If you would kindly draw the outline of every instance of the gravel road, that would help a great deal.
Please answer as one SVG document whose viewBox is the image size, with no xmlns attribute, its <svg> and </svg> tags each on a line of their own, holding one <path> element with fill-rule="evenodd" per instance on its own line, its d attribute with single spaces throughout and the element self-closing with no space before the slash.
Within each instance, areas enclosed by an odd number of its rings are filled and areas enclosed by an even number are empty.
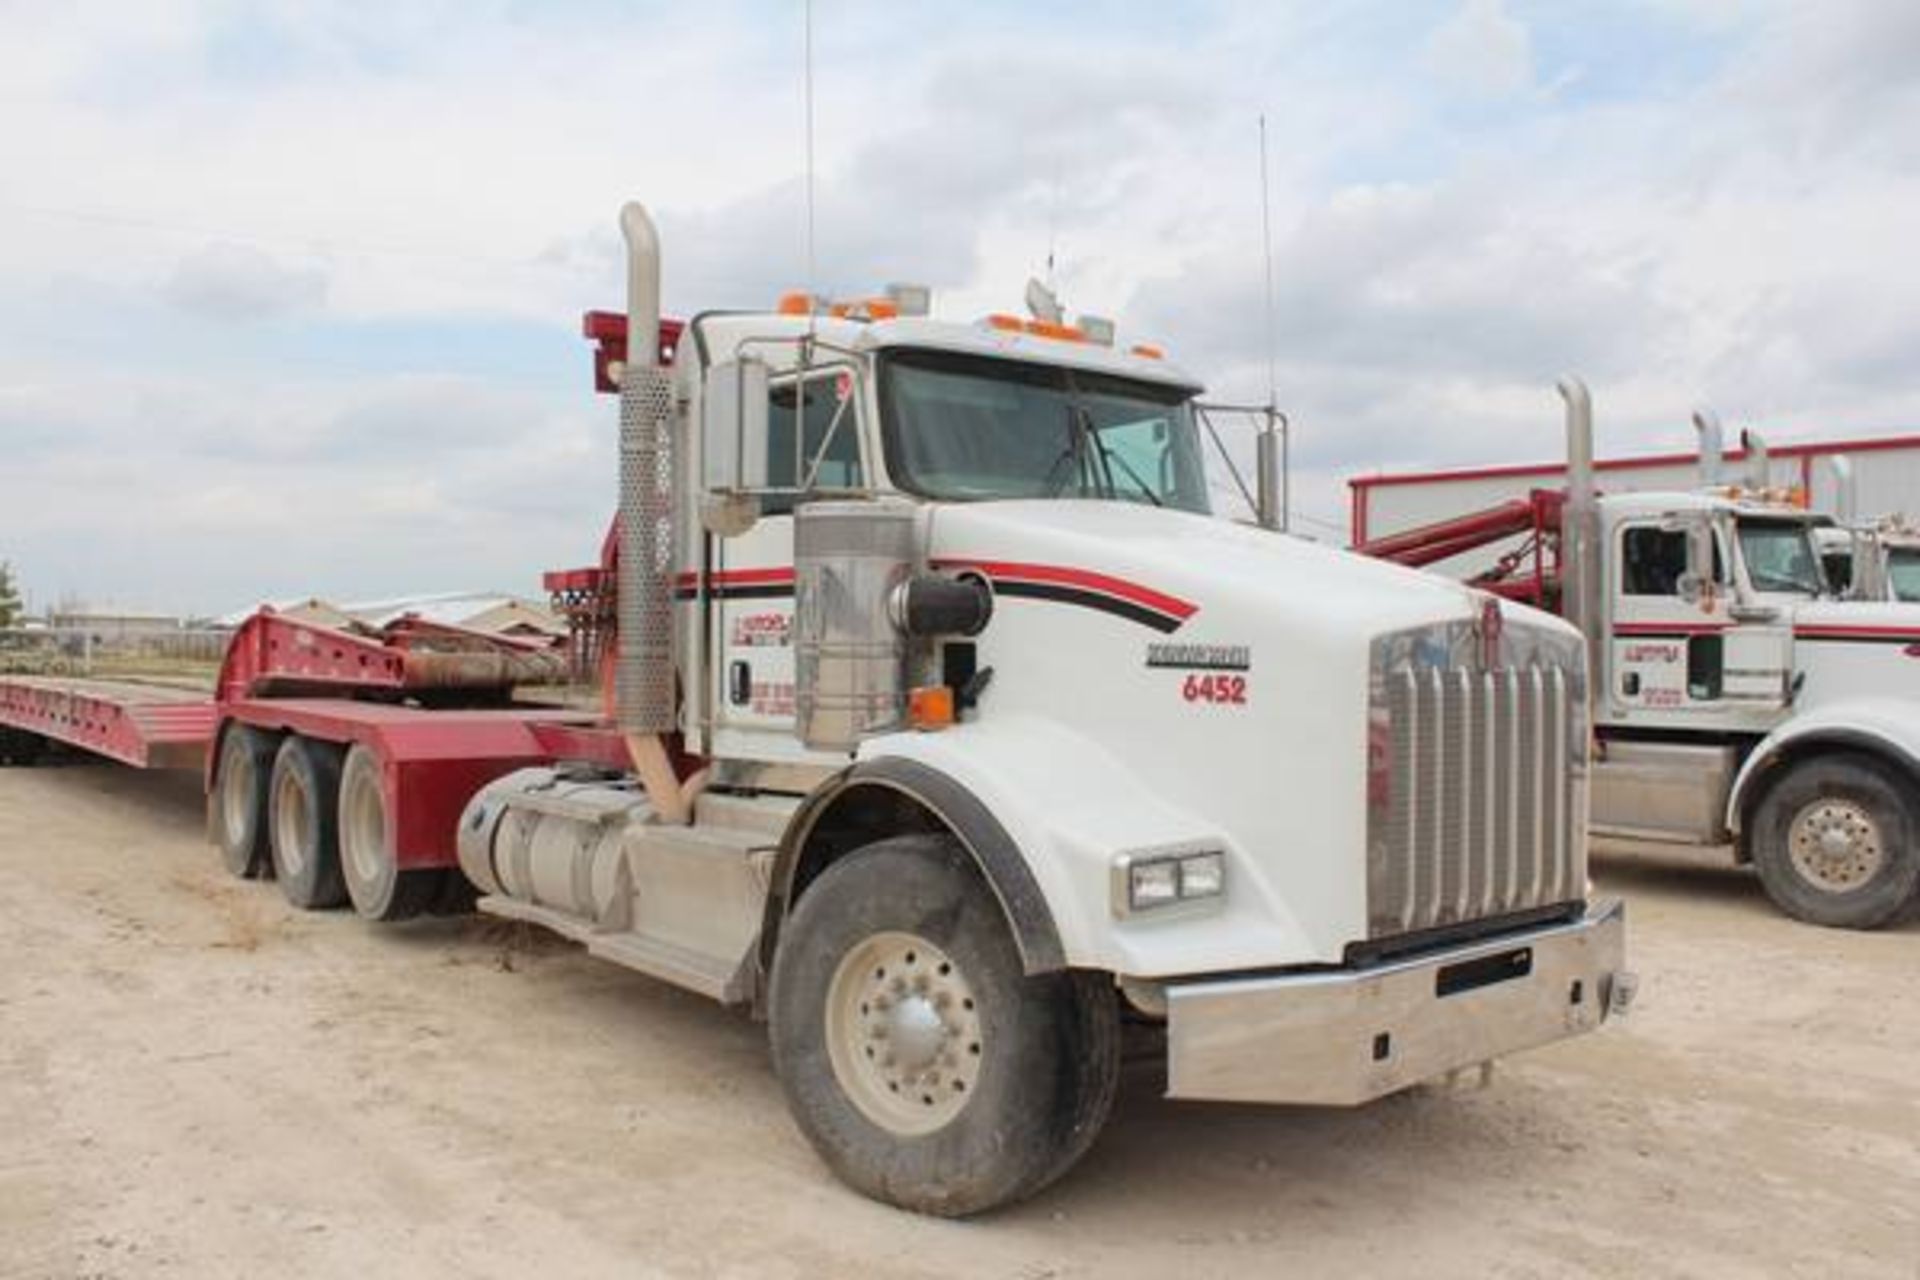
<svg viewBox="0 0 1920 1280">
<path fill-rule="evenodd" d="M 1782 919 L 1747 876 L 1636 860 L 1598 867 L 1601 890 L 1627 897 L 1641 998 L 1631 1018 L 1589 1038 L 1504 1062 L 1489 1086 L 1427 1087 L 1349 1112 L 1174 1104 L 1159 1098 L 1150 1068 L 1131 1075 L 1112 1125 L 1083 1166 L 1042 1197 L 982 1221 L 924 1221 L 859 1199 L 824 1172 L 786 1117 L 758 1025 L 523 928 L 474 918 L 384 928 L 288 909 L 272 888 L 228 880 L 203 840 L 196 778 L 69 763 L 0 774 L 0 1277 L 849 1276 L 1063 1278 L 1262 1276 L 1920 1276 L 1920 924 L 1866 936 L 1818 930 Z"/>
</svg>

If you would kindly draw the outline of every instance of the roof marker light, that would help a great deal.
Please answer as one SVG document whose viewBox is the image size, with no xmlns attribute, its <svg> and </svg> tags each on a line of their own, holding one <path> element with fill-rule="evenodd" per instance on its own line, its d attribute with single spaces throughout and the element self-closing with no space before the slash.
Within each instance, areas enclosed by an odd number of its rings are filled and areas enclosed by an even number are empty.
<svg viewBox="0 0 1920 1280">
<path fill-rule="evenodd" d="M 927 317 L 931 310 L 931 289 L 926 285 L 906 283 L 892 283 L 886 286 L 885 294 L 896 310 L 896 314 L 903 317 Z"/>
<path fill-rule="evenodd" d="M 1103 346 L 1111 347 L 1115 339 L 1115 322 L 1108 318 L 1081 314 L 1076 323 L 1087 341 Z"/>
</svg>

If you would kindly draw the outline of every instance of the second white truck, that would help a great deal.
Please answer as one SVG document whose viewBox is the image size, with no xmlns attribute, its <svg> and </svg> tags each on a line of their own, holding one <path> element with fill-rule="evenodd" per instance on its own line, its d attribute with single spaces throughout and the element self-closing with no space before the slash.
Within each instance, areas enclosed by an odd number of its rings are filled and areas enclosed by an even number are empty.
<svg viewBox="0 0 1920 1280">
<path fill-rule="evenodd" d="M 1722 479 L 1720 427 L 1710 414 L 1698 415 L 1703 475 L 1695 491 L 1595 493 L 1590 411 L 1585 388 L 1569 382 L 1570 487 L 1367 543 L 1360 550 L 1406 563 L 1440 563 L 1499 540 L 1509 551 L 1470 578 L 1477 586 L 1548 604 L 1579 624 L 1587 637 L 1595 673 L 1594 833 L 1696 847 L 1754 866 L 1774 903 L 1798 919 L 1838 927 L 1873 928 L 1895 921 L 1920 901 L 1920 605 L 1844 599 L 1826 580 L 1818 539 L 1833 522 L 1800 506 L 1801 495 L 1767 486 L 1765 445 L 1752 437 L 1744 483 Z"/>
</svg>

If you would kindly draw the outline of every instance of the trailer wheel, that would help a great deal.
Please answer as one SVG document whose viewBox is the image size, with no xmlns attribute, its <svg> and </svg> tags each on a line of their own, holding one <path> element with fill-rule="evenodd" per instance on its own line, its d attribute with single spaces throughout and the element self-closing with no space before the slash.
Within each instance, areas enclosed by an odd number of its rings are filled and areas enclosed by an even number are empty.
<svg viewBox="0 0 1920 1280">
<path fill-rule="evenodd" d="M 1914 840 L 1920 829 L 1899 775 L 1870 757 L 1854 755 L 1811 759 L 1792 767 L 1763 797 L 1753 816 L 1752 856 L 1764 887 L 1777 905 L 1793 918 L 1831 927 L 1873 929 L 1889 922 L 1913 901 L 1920 882 L 1920 851 Z"/>
<path fill-rule="evenodd" d="M 904 1208 L 948 1217 L 980 1212 L 1028 1196 L 1066 1171 L 1090 1146 L 1109 1112 L 1119 1072 L 1117 1000 L 1100 976 L 1062 972 L 1027 977 L 998 901 L 966 854 L 949 838 L 915 835 L 880 840 L 838 860 L 810 885 L 783 929 L 771 976 L 769 1019 L 773 1056 L 791 1111 L 811 1143 L 839 1177 L 866 1195 Z"/>
<path fill-rule="evenodd" d="M 253 726 L 235 723 L 223 737 L 215 774 L 211 810 L 215 842 L 220 849 L 224 867 L 241 879 L 257 879 L 267 874 L 271 867 L 267 822 L 268 797 L 276 745 L 273 736 Z"/>
<path fill-rule="evenodd" d="M 269 842 L 274 872 L 284 895 L 291 904 L 310 910 L 338 907 L 347 900 L 341 872 L 337 834 L 337 810 L 342 750 L 336 745 L 291 734 L 282 742 L 273 764 L 268 809 Z"/>
<path fill-rule="evenodd" d="M 441 890 L 443 871 L 437 868 L 402 871 L 398 867 L 389 823 L 378 755 L 365 746 L 355 745 L 347 752 L 340 777 L 337 827 L 341 870 L 348 896 L 357 914 L 372 921 L 396 921 L 413 918 L 429 907 Z"/>
<path fill-rule="evenodd" d="M 50 744 L 44 736 L 30 731 L 0 726 L 0 765 L 29 766 L 36 764 L 45 754 Z"/>
</svg>

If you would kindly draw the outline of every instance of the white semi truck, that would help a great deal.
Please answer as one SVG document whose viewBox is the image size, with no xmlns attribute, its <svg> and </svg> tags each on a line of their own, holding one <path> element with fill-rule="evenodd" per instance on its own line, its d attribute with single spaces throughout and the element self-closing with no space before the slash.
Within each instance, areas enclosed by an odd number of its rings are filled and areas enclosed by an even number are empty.
<svg viewBox="0 0 1920 1280">
<path fill-rule="evenodd" d="M 1897 512 L 1864 519 L 1859 512 L 1858 486 L 1852 459 L 1842 454 L 1828 459 L 1834 478 L 1836 508 L 1831 522 L 1816 524 L 1812 532 L 1830 592 L 1840 598 L 1859 601 L 1920 603 L 1920 531 Z"/>
<path fill-rule="evenodd" d="M 1767 486 L 1766 446 L 1749 433 L 1745 483 L 1723 481 L 1721 428 L 1710 412 L 1695 415 L 1701 439 L 1701 485 L 1693 491 L 1594 494 L 1586 390 L 1569 383 L 1575 456 L 1566 493 L 1541 491 L 1490 510 L 1376 540 L 1358 549 L 1405 563 L 1437 563 L 1520 533 L 1525 541 L 1469 580 L 1484 588 L 1558 607 L 1588 635 L 1596 683 L 1593 833 L 1701 848 L 1754 867 L 1774 903 L 1795 918 L 1831 926 L 1871 928 L 1890 923 L 1920 900 L 1920 606 L 1841 599 L 1822 569 L 1820 540 L 1833 521 L 1804 509 L 1800 494 Z"/>
<path fill-rule="evenodd" d="M 928 1213 L 968 1214 L 1029 1194 L 1066 1170 L 1092 1143 L 1115 1095 L 1123 1024 L 1160 1028 L 1170 1097 L 1354 1105 L 1452 1071 L 1594 1029 L 1629 998 L 1621 905 L 1589 900 L 1587 663 L 1579 632 L 1560 620 L 1462 585 L 1215 518 L 1208 510 L 1189 378 L 1149 348 L 1115 349 L 1108 326 L 996 316 L 974 325 L 933 321 L 918 289 L 838 307 L 794 297 L 769 314 L 706 313 L 687 323 L 670 368 L 657 350 L 659 253 L 650 220 L 628 205 L 629 297 L 625 356 L 607 371 L 622 396 L 617 716 L 632 762 L 621 770 L 556 763 L 505 774 L 475 793 L 460 822 L 459 859 L 488 912 L 545 925 L 611 960 L 765 1015 L 779 1078 L 802 1130 L 840 1177 L 872 1197 Z"/>
</svg>

